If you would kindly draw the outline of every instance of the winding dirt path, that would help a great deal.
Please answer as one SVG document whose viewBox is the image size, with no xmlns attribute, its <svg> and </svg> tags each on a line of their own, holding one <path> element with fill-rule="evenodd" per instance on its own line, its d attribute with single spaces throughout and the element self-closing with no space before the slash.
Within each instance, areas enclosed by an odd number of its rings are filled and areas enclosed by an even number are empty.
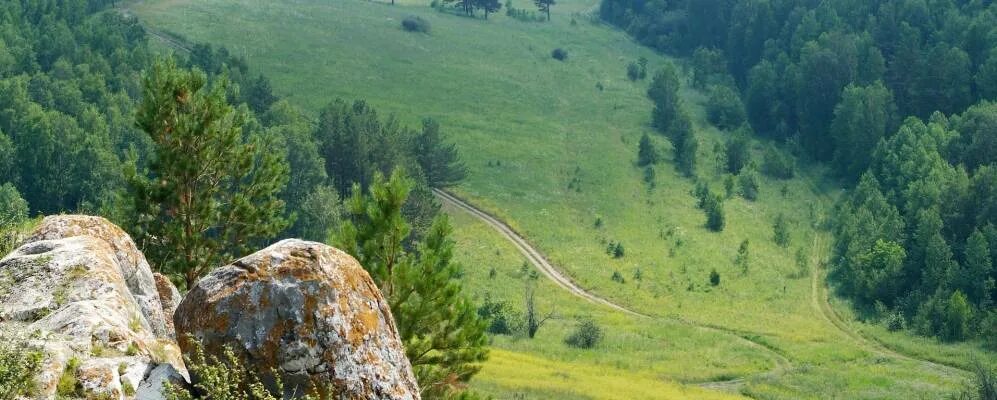
<svg viewBox="0 0 997 400">
<path fill-rule="evenodd" d="M 842 335 L 859 347 L 879 356 L 914 362 L 947 376 L 964 376 L 970 372 L 958 366 L 944 364 L 893 350 L 874 337 L 865 334 L 849 325 L 834 309 L 830 302 L 830 292 L 826 282 L 826 260 L 821 258 L 821 254 L 829 254 L 824 248 L 826 240 L 823 233 L 818 232 L 814 237 L 811 260 L 811 304 L 815 311 L 827 322 L 833 326 Z"/>
<path fill-rule="evenodd" d="M 468 213 L 482 221 L 497 231 L 514 244 L 519 251 L 542 273 L 558 285 L 572 294 L 595 304 L 602 305 L 635 317 L 655 319 L 655 317 L 635 311 L 598 296 L 582 288 L 550 263 L 544 256 L 508 225 L 465 201 L 443 190 L 433 189 L 434 194 L 445 203 Z M 693 383 L 701 387 L 720 390 L 735 390 L 751 378 L 780 375 L 793 367 L 792 362 L 778 351 L 748 338 L 748 333 L 740 332 L 717 326 L 702 324 L 675 317 L 657 317 L 657 319 L 665 320 L 693 327 L 706 332 L 731 336 L 745 345 L 770 354 L 775 365 L 770 371 L 734 379 Z"/>
</svg>

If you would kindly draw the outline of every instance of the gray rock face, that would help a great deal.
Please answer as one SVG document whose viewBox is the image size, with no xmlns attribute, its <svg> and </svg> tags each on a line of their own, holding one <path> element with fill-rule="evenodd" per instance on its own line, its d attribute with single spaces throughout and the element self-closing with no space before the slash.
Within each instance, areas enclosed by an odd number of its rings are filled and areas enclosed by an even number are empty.
<svg viewBox="0 0 997 400">
<path fill-rule="evenodd" d="M 224 347 L 230 347 L 242 362 L 272 387 L 275 371 L 281 377 L 287 396 L 315 391 L 343 399 L 419 399 L 419 391 L 387 304 L 372 280 L 355 259 L 336 249 L 322 244 L 297 240 L 284 240 L 230 265 L 215 270 L 195 285 L 181 303 L 174 316 L 181 347 L 189 354 L 195 345 L 193 339 L 201 342 L 207 354 L 221 356 Z"/>
<path fill-rule="evenodd" d="M 76 216 L 47 217 L 21 247 L 0 260 L 0 331 L 37 338 L 32 341 L 47 353 L 43 371 L 36 377 L 41 397 L 54 399 L 59 378 L 65 373 L 75 373 L 85 396 L 122 399 L 133 389 L 159 364 L 170 364 L 183 369 L 179 349 L 168 330 L 154 280 L 148 264 L 126 233 L 103 218 Z M 67 363 L 74 358 L 81 362 L 76 371 L 66 371 Z"/>
</svg>

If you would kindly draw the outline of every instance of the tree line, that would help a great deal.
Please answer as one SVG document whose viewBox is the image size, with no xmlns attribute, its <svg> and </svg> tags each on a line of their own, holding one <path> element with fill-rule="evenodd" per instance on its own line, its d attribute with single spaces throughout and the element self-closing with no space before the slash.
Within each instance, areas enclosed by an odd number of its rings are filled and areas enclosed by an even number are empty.
<svg viewBox="0 0 997 400">
<path fill-rule="evenodd" d="M 992 174 L 997 166 L 997 109 L 991 101 L 997 97 L 997 7 L 986 1 L 935 1 L 899 0 L 812 2 L 793 0 L 682 0 L 671 2 L 647 2 L 636 0 L 604 0 L 599 11 L 603 19 L 620 27 L 649 47 L 686 57 L 694 86 L 709 92 L 707 119 L 722 129 L 753 133 L 785 144 L 799 156 L 828 164 L 847 186 L 855 187 L 837 211 L 835 222 L 834 276 L 844 292 L 857 300 L 857 306 L 896 329 L 906 329 L 948 340 L 997 337 L 995 247 Z M 792 177 L 792 160 L 767 150 L 763 170 L 773 176 Z M 728 170 L 737 169 L 731 151 L 736 149 L 733 135 L 726 147 Z M 655 122 L 662 113 L 656 111 L 667 103 L 655 100 Z M 735 128 L 745 122 L 751 129 Z"/>
<path fill-rule="evenodd" d="M 103 215 L 130 232 L 156 270 L 168 275 L 182 288 L 189 287 L 205 274 L 280 237 L 292 236 L 340 245 L 361 261 L 388 299 L 426 399 L 465 395 L 466 384 L 486 355 L 483 323 L 459 287 L 460 266 L 454 262 L 450 227 L 430 191 L 461 182 L 466 172 L 454 145 L 446 142 L 441 126 L 429 118 L 413 129 L 391 116 L 383 116 L 365 102 L 334 100 L 313 118 L 275 94 L 268 79 L 252 71 L 244 59 L 221 47 L 195 43 L 188 55 L 161 59 L 149 49 L 147 34 L 137 20 L 110 9 L 107 1 L 26 0 L 0 3 L 0 107 L 0 229 L 9 230 L 29 216 L 67 212 Z M 384 268 L 384 259 L 395 260 L 397 268 Z"/>
</svg>

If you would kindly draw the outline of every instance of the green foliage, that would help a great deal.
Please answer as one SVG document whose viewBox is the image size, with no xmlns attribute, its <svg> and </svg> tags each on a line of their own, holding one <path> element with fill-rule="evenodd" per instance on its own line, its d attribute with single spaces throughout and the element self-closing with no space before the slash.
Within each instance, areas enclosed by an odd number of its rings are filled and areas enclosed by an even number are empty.
<svg viewBox="0 0 997 400">
<path fill-rule="evenodd" d="M 660 157 L 657 150 L 649 137 L 645 132 L 640 139 L 638 149 L 638 160 L 637 164 L 642 167 L 657 163 Z"/>
<path fill-rule="evenodd" d="M 741 268 L 742 274 L 746 275 L 750 268 L 750 260 L 751 258 L 750 253 L 749 240 L 745 239 L 739 246 L 738 251 L 736 257 L 734 261 L 735 266 Z"/>
<path fill-rule="evenodd" d="M 512 315 L 507 303 L 493 300 L 487 292 L 482 303 L 478 308 L 477 313 L 482 320 L 488 321 L 487 333 L 499 335 L 511 335 L 517 328 L 515 324 L 515 316 Z"/>
<path fill-rule="evenodd" d="M 738 177 L 739 194 L 745 199 L 750 201 L 754 201 L 758 199 L 759 191 L 759 180 L 757 172 L 753 169 L 742 170 Z"/>
<path fill-rule="evenodd" d="M 564 340 L 565 344 L 572 347 L 583 349 L 590 349 L 596 346 L 603 336 L 602 328 L 593 320 L 588 317 L 579 321 L 574 329 Z"/>
<path fill-rule="evenodd" d="M 618 271 L 613 271 L 612 275 L 611 276 L 611 280 L 617 283 L 621 284 L 625 283 L 625 279 L 622 274 Z"/>
<path fill-rule="evenodd" d="M 850 179 L 855 180 L 869 167 L 875 147 L 881 139 L 885 137 L 889 129 L 893 129 L 896 110 L 892 94 L 880 81 L 865 87 L 850 85 L 844 89 L 841 102 L 835 107 L 833 120 L 829 131 L 833 137 L 835 146 L 834 165 L 840 173 Z"/>
<path fill-rule="evenodd" d="M 795 175 L 795 162 L 792 156 L 781 151 L 773 145 L 767 146 L 763 157 L 762 172 L 771 177 L 781 179 L 792 179 Z"/>
<path fill-rule="evenodd" d="M 487 356 L 485 331 L 486 323 L 463 293 L 458 279 L 462 267 L 453 261 L 453 241 L 450 236 L 452 230 L 446 216 L 438 217 L 424 238 L 416 244 L 414 253 L 407 251 L 404 242 L 411 230 L 401 211 L 413 184 L 401 171 L 395 171 L 389 180 L 376 173 L 367 195 L 355 184 L 352 197 L 345 203 L 348 217 L 336 238 L 337 246 L 355 257 L 371 275 L 389 303 L 408 356 L 425 397 L 435 398 L 462 391 L 463 383 L 476 373 Z"/>
<path fill-rule="evenodd" d="M 959 400 L 997 400 L 997 373 L 976 359 L 972 365 L 973 378 L 967 383 L 965 388 L 960 392 L 957 398 Z"/>
<path fill-rule="evenodd" d="M 35 377 L 41 370 L 44 355 L 40 349 L 36 348 L 24 340 L 8 337 L 0 339 L 0 399 L 11 400 L 22 398 L 34 397 L 36 386 Z"/>
<path fill-rule="evenodd" d="M 71 357 L 64 368 L 57 383 L 56 393 L 60 396 L 69 398 L 78 397 L 82 397 L 82 388 L 76 376 L 80 365 L 80 360 L 75 357 Z"/>
<path fill-rule="evenodd" d="M 402 28 L 410 32 L 429 33 L 430 29 L 430 23 L 426 20 L 420 17 L 416 16 L 408 16 L 403 19 L 401 23 Z"/>
<path fill-rule="evenodd" d="M 677 168 L 681 172 L 687 177 L 693 177 L 696 173 L 696 164 L 699 141 L 686 115 L 681 113 L 680 116 L 676 121 L 675 128 L 675 143 L 676 147 L 675 160 Z"/>
<path fill-rule="evenodd" d="M 434 119 L 424 119 L 423 128 L 414 138 L 414 148 L 412 152 L 427 181 L 428 185 L 432 187 L 447 187 L 455 185 L 466 177 L 466 168 L 462 162 L 454 144 L 445 142 L 440 132 L 440 125 Z"/>
<path fill-rule="evenodd" d="M 723 199 L 718 195 L 708 194 L 705 198 L 703 207 L 707 217 L 706 227 L 710 230 L 716 232 L 724 231 L 723 230 L 726 224 L 725 218 L 726 220 L 723 204 Z"/>
<path fill-rule="evenodd" d="M 163 397 L 168 400 L 192 400 L 196 399 L 213 400 L 277 400 L 285 398 L 284 388 L 279 376 L 274 376 L 275 380 L 271 388 L 265 385 L 256 374 L 240 361 L 231 348 L 226 347 L 220 357 L 213 355 L 207 355 L 199 342 L 194 341 L 195 347 L 193 354 L 185 356 L 185 364 L 192 376 L 196 376 L 195 391 L 189 391 L 182 386 L 168 381 L 163 388 Z M 296 397 L 305 400 L 317 400 L 321 397 L 316 393 L 306 394 L 296 393 Z"/>
<path fill-rule="evenodd" d="M 16 188 L 10 183 L 0 184 L 0 257 L 10 252 L 16 244 L 17 240 L 16 229 L 28 218 L 28 205 L 26 201 L 21 198 Z"/>
<path fill-rule="evenodd" d="M 138 217 L 135 232 L 147 255 L 161 270 L 184 277 L 188 288 L 212 268 L 247 252 L 259 241 L 273 237 L 289 224 L 283 216 L 284 204 L 277 196 L 287 183 L 288 169 L 286 161 L 268 149 L 267 144 L 257 134 L 247 138 L 242 134 L 248 120 L 245 112 L 235 110 L 226 100 L 224 79 L 207 88 L 204 73 L 181 69 L 170 59 L 156 63 L 143 80 L 143 99 L 136 117 L 137 124 L 155 144 L 155 155 L 148 172 L 130 171 L 129 176 Z"/>
<path fill-rule="evenodd" d="M 723 85 L 715 85 L 710 88 L 709 95 L 706 106 L 707 119 L 718 128 L 722 130 L 731 130 L 740 127 L 746 120 L 746 116 L 743 104 L 739 95 L 733 88 Z"/>
<path fill-rule="evenodd" d="M 709 281 L 711 286 L 717 286 L 720 284 L 721 280 L 720 274 L 715 270 L 717 269 L 711 269 L 711 271 L 709 277 Z"/>
<path fill-rule="evenodd" d="M 784 248 L 788 247 L 790 240 L 790 235 L 788 222 L 784 214 L 779 213 L 773 225 L 773 239 L 776 244 Z"/>
<path fill-rule="evenodd" d="M 671 128 L 681 109 L 681 100 L 679 96 L 680 85 L 676 69 L 673 65 L 669 63 L 656 73 L 648 89 L 648 96 L 652 101 L 654 105 L 652 116 L 652 123 L 654 127 L 663 132 L 668 132 Z"/>
<path fill-rule="evenodd" d="M 691 58 L 693 77 L 692 81 L 696 88 L 704 89 L 710 85 L 725 85 L 733 82 L 726 82 L 728 78 L 726 60 L 722 50 L 699 47 L 693 53 Z"/>
<path fill-rule="evenodd" d="M 559 61 L 566 61 L 568 57 L 568 55 L 567 51 L 561 48 L 555 48 L 551 53 L 551 57 Z"/>
<path fill-rule="evenodd" d="M 740 174 L 741 170 L 751 164 L 750 144 L 748 136 L 744 131 L 737 131 L 727 141 L 725 146 L 726 168 L 727 172 L 735 175 Z"/>
<path fill-rule="evenodd" d="M 551 20 L 551 16 L 550 12 L 552 6 L 557 4 L 555 0 L 533 0 L 538 9 L 540 13 L 546 14 L 547 18 L 547 22 Z"/>
</svg>

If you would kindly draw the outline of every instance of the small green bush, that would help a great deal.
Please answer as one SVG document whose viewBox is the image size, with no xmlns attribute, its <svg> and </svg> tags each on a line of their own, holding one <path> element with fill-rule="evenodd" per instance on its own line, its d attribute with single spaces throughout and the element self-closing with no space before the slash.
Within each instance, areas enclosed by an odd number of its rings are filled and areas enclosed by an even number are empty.
<svg viewBox="0 0 997 400">
<path fill-rule="evenodd" d="M 603 337 L 602 329 L 593 319 L 582 319 L 577 325 L 574 331 L 565 338 L 565 343 L 572 347 L 586 349 L 594 348 Z"/>
<path fill-rule="evenodd" d="M 566 61 L 568 57 L 568 55 L 567 51 L 561 48 L 555 48 L 551 53 L 552 58 L 553 58 L 559 61 Z"/>
<path fill-rule="evenodd" d="M 401 23 L 403 29 L 410 32 L 429 33 L 430 29 L 430 23 L 426 20 L 420 17 L 416 16 L 408 16 L 403 19 Z"/>
<path fill-rule="evenodd" d="M 711 286 L 718 286 L 720 283 L 720 276 L 716 269 L 712 269 L 710 273 L 709 281 L 710 281 Z"/>
<path fill-rule="evenodd" d="M 191 375 L 198 377 L 198 382 L 194 386 L 199 395 L 193 394 L 184 387 L 168 383 L 164 385 L 163 392 L 164 397 L 169 400 L 192 400 L 196 399 L 215 400 L 242 399 L 249 400 L 279 400 L 283 398 L 283 385 L 278 376 L 274 383 L 275 390 L 271 392 L 261 381 L 258 376 L 241 364 L 231 348 L 226 348 L 221 359 L 212 355 L 206 355 L 201 345 L 195 341 L 195 350 L 192 357 L 185 357 L 185 362 Z M 313 394 L 299 397 L 304 400 L 319 400 L 318 396 Z"/>
<path fill-rule="evenodd" d="M 614 281 L 614 282 L 621 283 L 621 284 L 625 283 L 625 279 L 622 274 L 617 271 L 614 271 L 610 279 Z"/>
<path fill-rule="evenodd" d="M 39 372 L 44 356 L 40 350 L 31 346 L 26 342 L 19 339 L 0 337 L 0 399 L 12 399 L 22 397 L 33 397 L 35 386 L 34 376 Z"/>
</svg>

